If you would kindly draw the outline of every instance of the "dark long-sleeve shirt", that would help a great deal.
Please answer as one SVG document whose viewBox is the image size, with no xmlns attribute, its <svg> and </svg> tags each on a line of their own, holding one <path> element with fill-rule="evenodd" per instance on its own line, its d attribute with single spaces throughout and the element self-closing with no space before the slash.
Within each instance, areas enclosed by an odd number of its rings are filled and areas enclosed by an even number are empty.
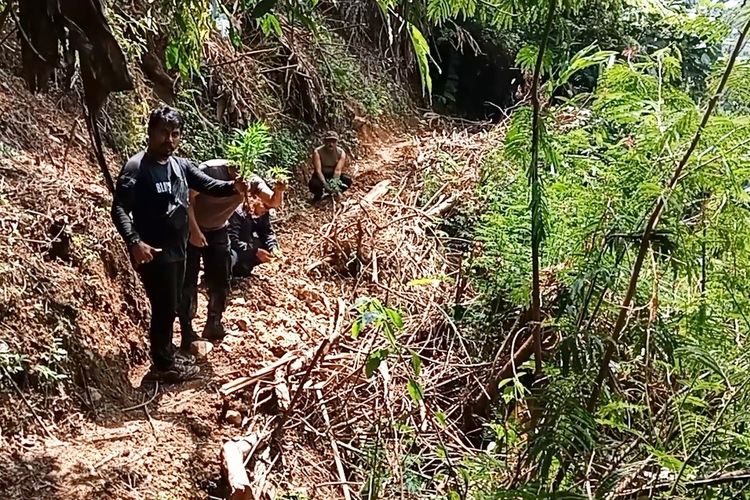
<svg viewBox="0 0 750 500">
<path fill-rule="evenodd" d="M 183 158 L 171 156 L 166 164 L 161 164 L 145 152 L 141 152 L 128 160 L 123 167 L 117 180 L 112 209 L 112 218 L 117 229 L 129 247 L 139 241 L 162 250 L 156 257 L 166 262 L 174 262 L 184 259 L 188 234 L 187 211 L 188 201 L 188 187 L 197 191 L 219 197 L 235 195 L 234 183 L 230 181 L 219 181 L 208 176 L 202 172 L 191 162 Z M 167 218 L 168 208 L 176 203 L 186 208 L 176 212 L 176 217 Z"/>
<path fill-rule="evenodd" d="M 246 243 L 248 248 L 255 246 L 252 240 L 257 239 L 260 247 L 272 251 L 279 246 L 271 224 L 270 215 L 268 212 L 261 217 L 255 218 L 249 215 L 244 211 L 243 207 L 239 207 L 232 215 L 229 220 L 228 231 L 230 242 L 232 249 L 239 253 L 244 250 L 240 242 Z"/>
</svg>

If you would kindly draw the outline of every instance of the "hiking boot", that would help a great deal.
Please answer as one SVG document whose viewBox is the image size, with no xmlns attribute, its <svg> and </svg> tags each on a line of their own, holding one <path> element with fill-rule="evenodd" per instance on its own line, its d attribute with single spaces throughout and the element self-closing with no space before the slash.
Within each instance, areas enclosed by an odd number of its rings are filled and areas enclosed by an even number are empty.
<svg viewBox="0 0 750 500">
<path fill-rule="evenodd" d="M 187 352 L 181 349 L 174 353 L 174 360 L 175 364 L 188 365 L 193 365 L 196 363 L 196 359 L 193 355 Z M 189 352 L 190 347 L 188 347 Z"/>
<path fill-rule="evenodd" d="M 194 365 L 185 365 L 174 363 L 171 367 L 160 369 L 153 366 L 144 379 L 166 383 L 178 383 L 190 380 L 196 378 L 200 371 L 198 367 Z"/>
<path fill-rule="evenodd" d="M 202 333 L 202 338 L 210 340 L 220 340 L 226 335 L 223 327 L 221 321 L 226 305 L 226 300 L 227 290 L 222 289 L 217 291 L 209 291 L 208 312 L 207 322 Z"/>
<path fill-rule="evenodd" d="M 196 358 L 190 352 L 190 345 L 189 343 L 186 349 L 181 346 L 178 350 L 173 344 L 171 351 L 173 358 L 175 364 L 184 365 L 194 365 L 196 362 Z"/>
<path fill-rule="evenodd" d="M 223 326 L 219 317 L 209 317 L 202 333 L 202 338 L 209 340 L 220 340 L 224 338 L 226 334 Z"/>
</svg>

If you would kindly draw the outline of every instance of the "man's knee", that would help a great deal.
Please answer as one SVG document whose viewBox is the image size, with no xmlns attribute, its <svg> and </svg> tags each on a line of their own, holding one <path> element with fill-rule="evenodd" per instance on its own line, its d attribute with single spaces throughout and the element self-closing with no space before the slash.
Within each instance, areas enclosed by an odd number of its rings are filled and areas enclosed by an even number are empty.
<svg viewBox="0 0 750 500">
<path fill-rule="evenodd" d="M 308 184 L 308 186 L 311 192 L 315 193 L 323 190 L 323 185 L 319 178 L 315 175 L 313 175 Z"/>
</svg>

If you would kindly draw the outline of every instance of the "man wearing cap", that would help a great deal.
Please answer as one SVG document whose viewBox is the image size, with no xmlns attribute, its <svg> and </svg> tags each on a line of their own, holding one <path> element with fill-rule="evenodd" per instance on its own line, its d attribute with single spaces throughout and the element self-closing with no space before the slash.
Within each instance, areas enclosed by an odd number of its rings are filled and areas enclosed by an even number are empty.
<svg viewBox="0 0 750 500">
<path fill-rule="evenodd" d="M 347 157 L 343 149 L 338 146 L 338 134 L 333 131 L 328 131 L 323 138 L 324 144 L 315 149 L 312 156 L 314 171 L 309 183 L 309 188 L 313 196 L 313 201 L 317 201 L 321 199 L 325 191 L 332 192 L 343 192 L 351 186 L 352 182 L 351 178 L 342 174 L 342 170 L 346 162 Z"/>
<path fill-rule="evenodd" d="M 188 210 L 189 222 L 189 241 L 187 246 L 186 269 L 181 301 L 178 313 L 182 332 L 181 350 L 189 350 L 192 342 L 198 339 L 192 327 L 192 320 L 196 314 L 198 277 L 202 258 L 208 295 L 208 309 L 207 319 L 202 336 L 210 341 L 224 337 L 224 329 L 221 323 L 230 284 L 231 270 L 230 245 L 227 230 L 227 224 L 230 217 L 245 200 L 245 195 L 220 198 L 192 191 Z M 250 179 L 247 195 L 259 198 L 265 205 L 275 208 L 280 206 L 285 187 L 284 183 L 278 182 L 272 191 L 260 177 L 254 176 Z M 200 165 L 201 171 L 210 177 L 219 180 L 236 178 L 237 171 L 227 160 L 213 159 Z"/>
</svg>

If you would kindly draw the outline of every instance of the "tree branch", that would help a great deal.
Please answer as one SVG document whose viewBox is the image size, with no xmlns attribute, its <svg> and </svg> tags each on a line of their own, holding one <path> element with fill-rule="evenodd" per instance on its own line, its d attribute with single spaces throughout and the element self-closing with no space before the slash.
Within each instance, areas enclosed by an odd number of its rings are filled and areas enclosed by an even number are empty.
<svg viewBox="0 0 750 500">
<path fill-rule="evenodd" d="M 688 488 L 706 488 L 737 481 L 746 481 L 750 480 L 750 469 L 739 470 L 712 477 L 699 479 L 687 482 L 682 485 Z M 649 485 L 639 488 L 623 492 L 617 495 L 616 498 L 639 498 L 647 492 L 655 492 L 668 490 L 673 485 L 669 482 L 653 485 Z"/>
<path fill-rule="evenodd" d="M 661 218 L 666 204 L 666 198 L 675 188 L 682 178 L 682 173 L 701 138 L 704 130 L 724 89 L 750 28 L 750 19 L 745 25 L 737 41 L 719 85 L 708 104 L 701 121 L 687 150 L 673 172 L 669 182 L 665 187 L 665 193 L 657 200 L 644 230 L 637 257 L 632 269 L 627 291 L 620 306 L 619 314 L 613 331 L 611 340 L 608 345 L 597 376 L 588 405 L 588 409 L 593 412 L 597 406 L 603 382 L 620 336 L 624 328 L 633 298 L 634 298 L 641 270 L 651 241 L 651 237 Z"/>
<path fill-rule="evenodd" d="M 541 305 L 540 276 L 540 247 L 543 237 L 542 188 L 539 176 L 539 152 L 541 129 L 539 91 L 539 82 L 543 64 L 544 54 L 546 50 L 556 7 L 556 0 L 549 0 L 545 29 L 537 55 L 531 88 L 532 116 L 532 126 L 531 157 L 528 176 L 531 193 L 530 209 L 531 217 L 532 252 L 532 301 L 530 315 L 535 357 L 535 374 L 540 375 L 542 371 Z"/>
</svg>

